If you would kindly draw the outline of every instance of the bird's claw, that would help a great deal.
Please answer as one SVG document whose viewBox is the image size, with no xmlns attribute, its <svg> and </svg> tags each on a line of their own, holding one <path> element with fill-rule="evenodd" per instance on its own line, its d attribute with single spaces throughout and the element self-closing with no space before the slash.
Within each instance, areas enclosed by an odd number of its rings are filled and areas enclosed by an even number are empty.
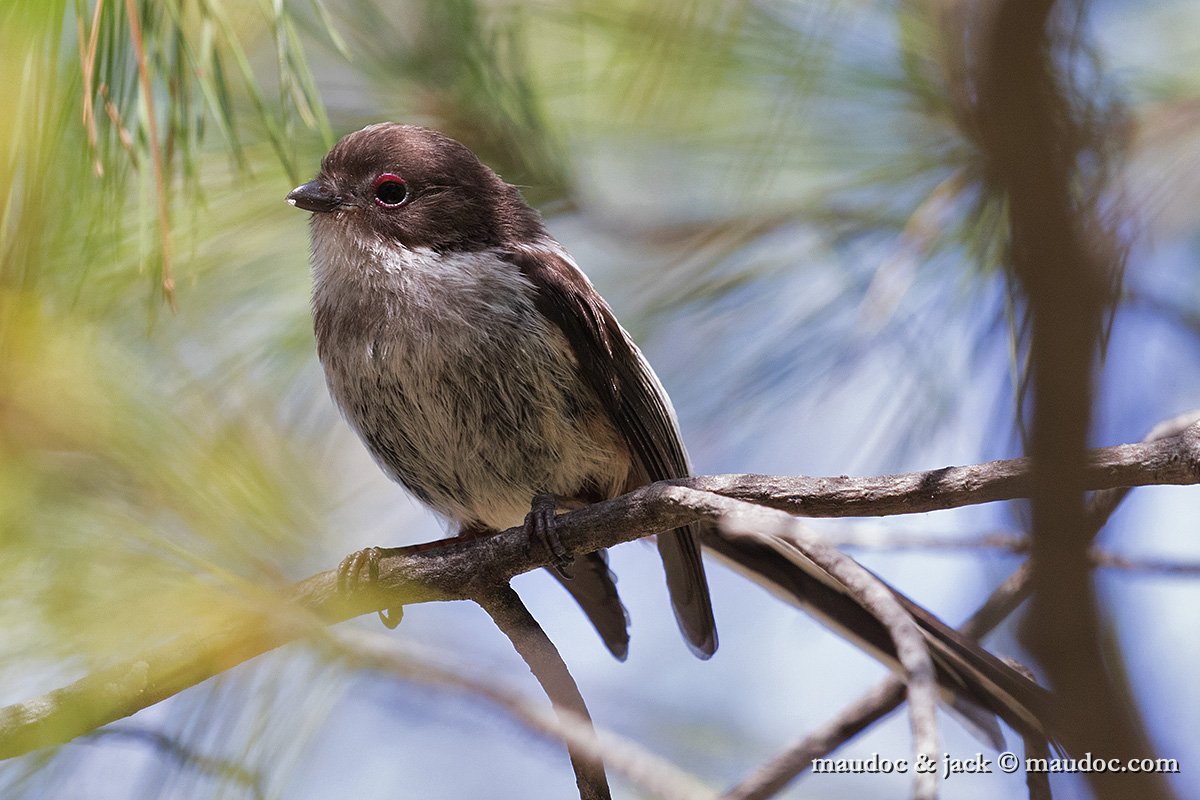
<svg viewBox="0 0 1200 800">
<path fill-rule="evenodd" d="M 356 591 L 367 588 L 377 588 L 379 575 L 379 561 L 385 552 L 383 548 L 370 547 L 355 552 L 343 559 L 337 570 L 337 589 L 340 594 L 348 595 Z M 381 609 L 377 613 L 382 623 L 389 629 L 395 629 L 403 619 L 403 607 Z"/>
<path fill-rule="evenodd" d="M 540 493 L 534 496 L 529 514 L 526 516 L 524 526 L 529 537 L 542 543 L 551 557 L 553 567 L 562 578 L 568 580 L 573 579 L 574 574 L 571 568 L 574 562 L 574 556 L 563 544 L 556 531 L 556 520 L 555 513 L 557 500 L 553 494 Z"/>
</svg>

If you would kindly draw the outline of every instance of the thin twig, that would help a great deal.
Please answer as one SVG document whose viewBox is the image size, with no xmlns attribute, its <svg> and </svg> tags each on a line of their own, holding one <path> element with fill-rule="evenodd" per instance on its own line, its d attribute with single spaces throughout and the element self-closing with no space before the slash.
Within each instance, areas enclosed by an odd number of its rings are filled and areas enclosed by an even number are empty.
<svg viewBox="0 0 1200 800">
<path fill-rule="evenodd" d="M 130 159 L 130 163 L 137 169 L 139 163 L 139 157 L 134 145 L 133 137 L 124 123 L 119 110 L 110 98 L 107 85 L 102 83 L 98 88 L 98 92 L 103 100 L 105 112 L 117 132 L 118 140 Z"/>
<path fill-rule="evenodd" d="M 945 534 L 879 529 L 863 529 L 856 527 L 849 529 L 824 529 L 820 531 L 822 538 L 829 543 L 841 548 L 880 551 L 898 551 L 928 550 L 944 553 L 958 551 L 1001 550 L 1012 554 L 1023 555 L 1028 552 L 1028 539 L 1023 533 L 1016 531 L 998 531 L 965 537 L 951 534 Z"/>
<path fill-rule="evenodd" d="M 1029 459 L 1020 458 L 980 464 L 869 478 L 835 477 L 777 477 L 757 475 L 719 475 L 675 481 L 680 485 L 701 489 L 810 517 L 885 516 L 916 513 L 1028 497 L 1034 485 Z M 1082 489 L 1099 490 L 1147 485 L 1188 485 L 1200 481 L 1200 423 L 1193 423 L 1171 437 L 1089 451 L 1085 464 Z"/>
<path fill-rule="evenodd" d="M 921 629 L 888 586 L 852 559 L 813 535 L 794 518 L 783 512 L 676 486 L 670 491 L 697 509 L 712 509 L 723 539 L 748 539 L 766 545 L 807 574 L 816 566 L 819 575 L 833 578 L 840 589 L 846 592 L 885 627 L 894 644 L 897 657 L 904 672 L 909 704 L 914 754 L 919 758 L 936 759 L 938 751 L 936 714 L 938 693 L 934 663 Z M 931 800 L 937 796 L 937 775 L 917 770 L 914 774 L 914 799 Z"/>
<path fill-rule="evenodd" d="M 901 531 L 823 530 L 820 534 L 824 541 L 840 548 L 892 551 L 930 550 L 942 554 L 957 551 L 1001 550 L 1014 555 L 1026 555 L 1031 547 L 1028 537 L 1017 531 L 997 532 L 969 537 Z M 1200 576 L 1200 562 L 1167 558 L 1123 555 L 1093 546 L 1088 552 L 1090 563 L 1095 567 L 1156 575 L 1188 578 Z"/>
<path fill-rule="evenodd" d="M 453 670 L 437 665 L 433 659 L 415 655 L 410 645 L 402 650 L 394 638 L 364 631 L 330 632 L 329 637 L 336 646 L 340 656 L 352 665 L 382 671 L 401 679 L 440 689 L 460 690 L 493 703 L 526 727 L 549 738 L 569 743 L 572 749 L 593 760 L 605 760 L 615 772 L 620 773 L 647 795 L 664 800 L 707 800 L 717 795 L 696 778 L 633 742 L 606 731 L 596 731 L 590 720 L 562 707 L 550 713 L 532 699 L 500 687 L 491 678 L 471 676 L 457 668 Z"/>
<path fill-rule="evenodd" d="M 776 794 L 799 775 L 810 769 L 815 759 L 826 757 L 839 747 L 894 711 L 904 701 L 904 685 L 899 679 L 890 676 L 879 683 L 824 726 L 810 733 L 759 767 L 742 781 L 726 791 L 722 800 L 763 800 Z M 1026 561 L 997 587 L 985 602 L 960 628 L 963 635 L 980 640 L 1007 619 L 1028 597 L 1031 567 Z M 1128 489 L 1120 488 L 1095 492 L 1088 503 L 1088 523 L 1091 540 L 1095 538 L 1128 493 Z M 1156 425 L 1145 438 L 1145 442 L 1159 441 L 1177 436 L 1200 421 L 1200 411 L 1191 411 Z M 1031 797 L 1044 790 L 1039 783 L 1030 787 Z"/>
<path fill-rule="evenodd" d="M 505 584 L 480 591 L 473 599 L 486 611 L 501 631 L 509 638 L 514 648 L 526 663 L 560 716 L 566 714 L 591 728 L 591 717 L 576 683 L 556 647 L 510 586 Z M 568 749 L 581 800 L 610 800 L 611 796 L 602 760 L 594 757 L 594 752 L 581 751 L 568 741 Z"/>
<path fill-rule="evenodd" d="M 1090 553 L 1091 562 L 1096 566 L 1130 572 L 1145 573 L 1158 577 L 1167 577 L 1190 578 L 1200 577 L 1200 562 L 1146 557 L 1132 557 L 1100 550 L 1094 549 Z"/>
<path fill-rule="evenodd" d="M 893 676 L 883 680 L 828 722 L 758 767 L 749 775 L 722 795 L 722 800 L 765 800 L 776 795 L 798 776 L 811 768 L 814 760 L 825 757 L 839 747 L 897 709 L 905 700 L 905 685 L 900 679 Z"/>
</svg>

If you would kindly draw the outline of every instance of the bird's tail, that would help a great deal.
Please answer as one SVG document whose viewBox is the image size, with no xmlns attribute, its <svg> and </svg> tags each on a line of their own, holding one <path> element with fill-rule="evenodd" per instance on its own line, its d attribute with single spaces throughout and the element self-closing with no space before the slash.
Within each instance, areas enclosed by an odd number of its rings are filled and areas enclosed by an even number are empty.
<svg viewBox="0 0 1200 800">
<path fill-rule="evenodd" d="M 967 720 L 976 733 L 981 733 L 1000 750 L 1004 741 L 993 715 L 1000 717 L 1026 738 L 1058 745 L 1052 733 L 1050 694 L 1020 671 L 982 648 L 979 644 L 950 627 L 916 603 L 893 589 L 894 596 L 914 618 L 924 635 L 949 706 Z M 732 566 L 802 608 L 894 669 L 899 669 L 894 643 L 885 627 L 843 588 L 835 578 L 804 557 L 788 558 L 767 544 L 748 539 L 724 537 L 717 529 L 706 527 L 702 532 L 704 544 Z"/>
</svg>

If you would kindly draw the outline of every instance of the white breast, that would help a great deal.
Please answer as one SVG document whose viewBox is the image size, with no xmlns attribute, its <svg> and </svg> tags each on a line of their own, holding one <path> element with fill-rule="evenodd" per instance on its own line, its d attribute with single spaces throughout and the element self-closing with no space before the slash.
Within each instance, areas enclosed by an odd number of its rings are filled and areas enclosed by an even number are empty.
<svg viewBox="0 0 1200 800">
<path fill-rule="evenodd" d="M 497 529 L 519 524 L 539 490 L 572 497 L 588 484 L 609 497 L 620 491 L 628 474 L 629 455 L 590 387 L 581 381 L 569 343 L 534 307 L 534 287 L 495 251 L 440 256 L 434 251 L 351 244 L 337 230 L 314 227 L 314 305 L 320 357 L 333 398 L 386 473 L 409 488 L 428 505 L 462 524 L 477 522 Z"/>
</svg>

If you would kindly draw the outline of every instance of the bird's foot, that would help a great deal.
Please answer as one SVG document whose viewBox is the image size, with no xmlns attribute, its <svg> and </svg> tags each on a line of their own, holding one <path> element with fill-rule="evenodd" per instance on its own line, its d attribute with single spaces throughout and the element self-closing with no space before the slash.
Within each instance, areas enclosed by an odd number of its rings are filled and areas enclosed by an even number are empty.
<svg viewBox="0 0 1200 800">
<path fill-rule="evenodd" d="M 379 575 L 379 560 L 386 552 L 385 548 L 369 547 L 347 556 L 339 565 L 337 572 L 337 587 L 339 594 L 348 594 L 364 588 L 377 588 Z M 403 619 L 403 607 L 396 607 L 378 611 L 378 616 L 387 629 L 395 629 Z"/>
<path fill-rule="evenodd" d="M 563 544 L 556 531 L 556 519 L 555 514 L 557 499 L 555 495 L 548 493 L 539 493 L 533 497 L 530 513 L 526 516 L 524 525 L 526 533 L 531 539 L 541 542 L 551 556 L 554 569 L 563 579 L 570 580 L 574 577 L 571 568 L 574 562 L 574 556 Z"/>
</svg>

